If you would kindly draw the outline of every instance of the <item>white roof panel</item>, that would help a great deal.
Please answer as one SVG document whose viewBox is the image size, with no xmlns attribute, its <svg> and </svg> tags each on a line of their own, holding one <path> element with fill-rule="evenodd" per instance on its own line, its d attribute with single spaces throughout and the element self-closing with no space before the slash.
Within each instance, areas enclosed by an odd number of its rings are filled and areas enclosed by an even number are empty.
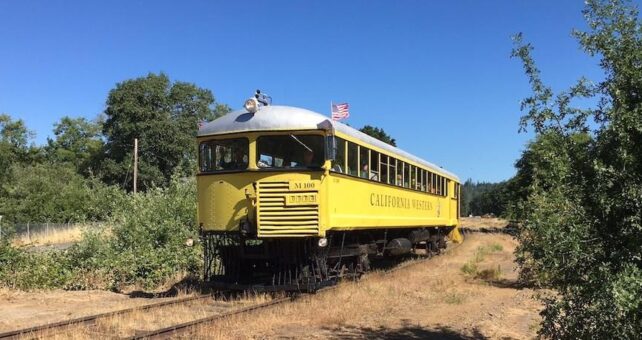
<svg viewBox="0 0 642 340">
<path fill-rule="evenodd" d="M 340 122 L 332 122 L 327 116 L 305 109 L 286 106 L 263 106 L 257 113 L 252 114 L 244 110 L 234 111 L 203 125 L 198 132 L 198 137 L 224 134 L 255 131 L 311 130 L 325 130 L 333 128 L 343 134 L 351 136 L 366 143 L 387 151 L 393 154 L 397 154 L 410 160 L 423 165 L 428 168 L 441 172 L 454 179 L 460 181 L 457 176 L 433 164 L 361 132 Z"/>
</svg>

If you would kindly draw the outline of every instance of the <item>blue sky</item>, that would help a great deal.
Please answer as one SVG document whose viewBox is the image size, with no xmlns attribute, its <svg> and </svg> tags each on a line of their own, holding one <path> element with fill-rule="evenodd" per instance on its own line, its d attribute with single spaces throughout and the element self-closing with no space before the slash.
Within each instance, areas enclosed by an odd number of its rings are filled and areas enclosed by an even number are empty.
<svg viewBox="0 0 642 340">
<path fill-rule="evenodd" d="M 513 165 L 532 134 L 518 134 L 519 101 L 530 93 L 519 60 L 510 59 L 511 35 L 521 31 L 536 47 L 534 55 L 546 81 L 558 90 L 571 85 L 581 74 L 598 81 L 602 75 L 596 61 L 583 54 L 569 32 L 574 28 L 585 28 L 581 1 L 232 1 L 33 1 L 5 0 L 0 2 L 0 111 L 24 120 L 36 134 L 35 143 L 45 143 L 55 124 L 64 115 L 93 118 L 103 111 L 107 94 L 120 81 L 163 71 L 174 80 L 191 82 L 213 91 L 218 101 L 239 109 L 257 87 L 272 96 L 275 104 L 299 106 L 329 115 L 330 101 L 347 101 L 351 106 L 350 126 L 359 127 L 368 124 L 382 127 L 397 140 L 398 146 L 457 174 L 463 179 L 498 182 L 514 175 Z"/>
</svg>

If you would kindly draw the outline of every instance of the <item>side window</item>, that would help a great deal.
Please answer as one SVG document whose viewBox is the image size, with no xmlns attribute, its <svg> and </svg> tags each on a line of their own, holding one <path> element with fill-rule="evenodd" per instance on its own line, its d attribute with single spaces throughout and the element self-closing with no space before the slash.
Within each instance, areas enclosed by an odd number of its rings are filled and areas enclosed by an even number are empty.
<svg viewBox="0 0 642 340">
<path fill-rule="evenodd" d="M 359 146 L 359 155 L 360 153 L 359 160 L 360 166 L 359 177 L 364 178 L 369 178 L 369 149 L 366 148 L 362 146 Z"/>
<path fill-rule="evenodd" d="M 331 170 L 337 172 L 343 173 L 346 171 L 345 162 L 345 154 L 346 142 L 343 138 L 335 137 L 335 145 L 336 149 L 335 160 L 332 161 L 332 166 Z"/>
<path fill-rule="evenodd" d="M 381 176 L 381 181 L 384 183 L 390 183 L 388 174 L 389 174 L 388 166 L 388 162 L 389 158 L 387 155 L 381 154 L 380 166 Z"/>
<path fill-rule="evenodd" d="M 446 185 L 444 185 L 444 195 L 447 196 L 448 196 L 448 186 L 450 186 L 450 180 L 448 179 L 446 179 Z"/>
<path fill-rule="evenodd" d="M 409 188 L 410 188 L 411 180 L 411 167 L 409 164 L 405 163 L 404 164 L 404 187 Z"/>
<path fill-rule="evenodd" d="M 214 140 L 203 142 L 199 145 L 200 172 L 211 172 L 229 170 L 242 170 L 247 168 L 248 164 L 249 141 L 245 138 L 237 138 L 239 139 Z"/>
<path fill-rule="evenodd" d="M 441 176 L 437 176 L 437 193 L 438 195 L 442 195 L 442 184 L 443 184 Z"/>
<path fill-rule="evenodd" d="M 380 181 L 380 173 L 379 166 L 380 162 L 379 157 L 380 159 L 380 154 L 377 152 L 371 150 L 370 153 L 370 165 L 369 169 L 370 171 L 369 176 L 369 180 Z"/>
<path fill-rule="evenodd" d="M 399 185 L 400 181 L 400 177 L 401 177 L 397 170 L 397 160 L 391 157 L 389 159 L 389 184 L 395 185 Z"/>
<path fill-rule="evenodd" d="M 419 169 L 419 190 L 423 192 L 427 191 L 426 190 L 425 180 L 426 172 L 424 169 Z"/>
<path fill-rule="evenodd" d="M 418 168 L 415 166 L 413 166 L 413 177 L 414 183 L 413 188 L 414 190 L 418 190 L 420 187 L 420 179 L 418 176 Z"/>
<path fill-rule="evenodd" d="M 404 185 L 404 177 L 405 163 L 401 161 L 397 161 L 397 177 L 398 181 L 397 185 L 403 187 Z"/>
<path fill-rule="evenodd" d="M 348 164 L 347 170 L 348 168 L 348 174 L 353 176 L 357 176 L 359 167 L 358 162 L 358 146 L 354 143 L 350 142 L 346 142 L 348 143 L 348 152 L 347 156 L 348 160 Z"/>
<path fill-rule="evenodd" d="M 429 174 L 429 183 L 428 181 L 429 188 L 429 192 L 434 194 L 435 192 L 435 177 L 433 173 L 431 171 Z"/>
</svg>

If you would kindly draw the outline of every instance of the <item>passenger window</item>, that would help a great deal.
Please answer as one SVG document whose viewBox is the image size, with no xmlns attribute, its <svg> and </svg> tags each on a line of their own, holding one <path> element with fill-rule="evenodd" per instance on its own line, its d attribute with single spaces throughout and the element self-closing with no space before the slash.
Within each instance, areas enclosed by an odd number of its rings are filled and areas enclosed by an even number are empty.
<svg viewBox="0 0 642 340">
<path fill-rule="evenodd" d="M 450 181 L 448 179 L 444 178 L 444 188 L 443 193 L 444 191 L 444 196 L 448 196 L 448 189 L 449 183 Z"/>
<path fill-rule="evenodd" d="M 245 138 L 238 139 L 214 140 L 200 143 L 200 172 L 211 172 L 229 170 L 242 170 L 247 168 L 248 162 L 249 141 Z"/>
<path fill-rule="evenodd" d="M 418 185 L 417 176 L 417 168 L 416 166 L 412 166 L 411 171 L 412 180 L 411 181 L 411 187 L 413 190 L 417 190 Z"/>
<path fill-rule="evenodd" d="M 348 143 L 348 174 L 352 175 L 353 176 L 358 176 L 358 171 L 359 167 L 358 162 L 358 147 L 355 143 L 349 142 Z"/>
<path fill-rule="evenodd" d="M 434 194 L 435 192 L 435 177 L 433 173 L 431 171 L 429 174 L 429 183 L 428 181 L 429 187 L 429 192 Z"/>
<path fill-rule="evenodd" d="M 369 178 L 369 149 L 365 148 L 366 147 L 359 146 L 360 154 L 359 162 L 360 164 L 360 170 L 359 177 L 364 178 Z"/>
<path fill-rule="evenodd" d="M 403 186 L 407 188 L 409 187 L 410 177 L 409 169 L 410 167 L 407 163 L 403 163 Z"/>
<path fill-rule="evenodd" d="M 380 172 L 379 167 L 380 159 L 379 161 L 380 154 L 377 152 L 371 150 L 370 153 L 370 168 L 369 179 L 375 181 L 380 181 L 380 177 L 379 176 Z"/>
<path fill-rule="evenodd" d="M 430 192 L 430 172 L 426 170 L 425 179 L 426 192 Z"/>
<path fill-rule="evenodd" d="M 425 184 L 425 170 L 423 169 L 419 169 L 419 190 L 423 192 L 425 192 L 426 187 Z"/>
<path fill-rule="evenodd" d="M 398 174 L 397 167 L 397 160 L 391 157 L 389 159 L 389 184 L 396 185 L 400 185 L 400 174 Z"/>
<path fill-rule="evenodd" d="M 389 156 L 382 154 L 381 157 L 380 165 L 381 177 L 381 181 L 384 183 L 390 183 L 388 173 L 389 175 L 388 164 Z"/>
<path fill-rule="evenodd" d="M 338 137 L 334 137 L 336 150 L 335 155 L 335 160 L 332 161 L 332 166 L 331 170 L 340 173 L 344 173 L 346 169 L 345 164 L 345 151 L 346 145 L 344 139 Z"/>
<path fill-rule="evenodd" d="M 437 176 L 437 193 L 438 195 L 442 195 L 442 181 L 440 176 Z"/>
</svg>

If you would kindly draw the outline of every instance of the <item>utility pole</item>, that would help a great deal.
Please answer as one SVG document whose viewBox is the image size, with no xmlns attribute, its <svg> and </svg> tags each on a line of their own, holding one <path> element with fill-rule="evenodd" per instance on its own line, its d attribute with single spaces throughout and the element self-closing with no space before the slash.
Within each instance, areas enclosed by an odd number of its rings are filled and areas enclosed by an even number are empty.
<svg viewBox="0 0 642 340">
<path fill-rule="evenodd" d="M 134 143 L 134 165 L 133 184 L 133 191 L 135 195 L 137 191 L 137 185 L 138 165 L 138 140 L 139 139 L 135 138 Z"/>
</svg>

